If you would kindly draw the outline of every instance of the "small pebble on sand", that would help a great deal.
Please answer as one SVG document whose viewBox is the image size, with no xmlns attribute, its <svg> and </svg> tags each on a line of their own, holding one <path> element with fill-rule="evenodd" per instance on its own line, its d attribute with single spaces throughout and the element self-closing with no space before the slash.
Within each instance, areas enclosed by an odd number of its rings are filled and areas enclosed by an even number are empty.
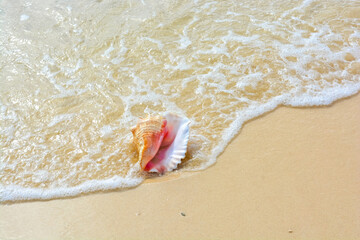
<svg viewBox="0 0 360 240">
<path fill-rule="evenodd" d="M 186 216 L 186 214 L 182 212 L 181 213 L 182 216 Z"/>
<path fill-rule="evenodd" d="M 294 231 L 290 229 L 289 228 L 288 232 L 291 233 Z"/>
</svg>

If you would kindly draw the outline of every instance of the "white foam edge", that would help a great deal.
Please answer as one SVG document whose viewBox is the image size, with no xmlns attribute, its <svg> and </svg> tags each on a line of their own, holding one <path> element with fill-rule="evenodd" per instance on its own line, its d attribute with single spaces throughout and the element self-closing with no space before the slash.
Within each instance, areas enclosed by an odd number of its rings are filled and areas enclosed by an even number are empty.
<svg viewBox="0 0 360 240">
<path fill-rule="evenodd" d="M 50 189 L 32 188 L 23 187 L 15 185 L 11 185 L 5 186 L 0 185 L 0 202 L 34 200 L 45 200 L 57 198 L 61 198 L 77 196 L 84 193 L 88 193 L 98 191 L 110 190 L 135 187 L 140 184 L 144 179 L 142 178 L 125 178 L 117 176 L 104 180 L 90 180 L 76 186 L 72 187 L 62 187 Z"/>
<path fill-rule="evenodd" d="M 275 109 L 280 105 L 292 107 L 309 107 L 329 105 L 338 100 L 344 98 L 357 94 L 360 90 L 360 82 L 356 83 L 350 83 L 343 86 L 338 86 L 330 88 L 324 89 L 315 96 L 306 93 L 298 95 L 294 91 L 274 98 L 273 100 L 264 104 L 251 105 L 247 109 L 239 111 L 236 119 L 224 132 L 222 140 L 223 140 L 219 145 L 214 148 L 207 162 L 198 168 L 192 169 L 184 169 L 187 171 L 197 171 L 205 169 L 214 164 L 219 155 L 222 153 L 234 137 L 238 135 L 244 123 L 252 119 L 260 116 Z"/>
<path fill-rule="evenodd" d="M 229 143 L 239 132 L 244 122 L 273 110 L 280 105 L 296 107 L 305 107 L 329 105 L 335 101 L 355 94 L 360 91 L 360 83 L 355 83 L 342 86 L 340 86 L 329 88 L 323 90 L 315 96 L 304 94 L 297 95 L 293 92 L 276 97 L 271 101 L 264 104 L 254 104 L 244 110 L 238 111 L 236 119 L 224 133 L 223 136 L 223 140 L 218 146 L 214 148 L 208 162 L 199 168 L 193 169 L 185 169 L 188 171 L 196 171 L 204 169 L 214 164 L 217 158 L 224 150 Z M 72 187 L 65 187 L 49 189 L 29 188 L 12 185 L 4 186 L 0 184 L 0 202 L 32 200 L 45 200 L 49 199 L 70 197 L 77 196 L 84 193 L 88 193 L 98 191 L 110 190 L 135 187 L 141 183 L 144 179 L 142 178 L 126 178 L 115 176 L 105 180 L 90 180 L 82 184 Z"/>
</svg>

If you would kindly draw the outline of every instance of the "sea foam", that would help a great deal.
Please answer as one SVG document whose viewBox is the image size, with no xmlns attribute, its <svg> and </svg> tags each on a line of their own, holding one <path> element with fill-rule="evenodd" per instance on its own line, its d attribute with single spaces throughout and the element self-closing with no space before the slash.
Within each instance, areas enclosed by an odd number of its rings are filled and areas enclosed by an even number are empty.
<svg viewBox="0 0 360 240">
<path fill-rule="evenodd" d="M 4 28 L 0 33 L 0 44 L 3 54 L 0 58 L 0 66 L 4 66 L 0 74 L 0 202 L 21 200 L 48 199 L 75 196 L 91 192 L 133 187 L 141 183 L 147 176 L 140 168 L 129 128 L 146 115 L 173 112 L 187 116 L 191 122 L 187 158 L 178 171 L 195 171 L 205 169 L 215 163 L 217 157 L 237 134 L 245 122 L 272 110 L 280 105 L 299 107 L 328 105 L 337 100 L 357 93 L 360 89 L 360 20 L 353 16 L 347 16 L 344 10 L 353 8 L 357 4 L 355 0 L 347 2 L 310 0 L 283 3 L 276 1 L 269 4 L 263 1 L 211 2 L 199 1 L 184 1 L 180 5 L 154 1 L 135 1 L 126 6 L 117 0 L 85 5 L 74 2 L 69 6 L 60 2 L 34 3 L 26 9 L 29 16 L 38 16 L 26 22 L 19 21 L 20 3 L 15 3 L 13 8 L 2 9 L 5 14 L 0 15 Z"/>
</svg>

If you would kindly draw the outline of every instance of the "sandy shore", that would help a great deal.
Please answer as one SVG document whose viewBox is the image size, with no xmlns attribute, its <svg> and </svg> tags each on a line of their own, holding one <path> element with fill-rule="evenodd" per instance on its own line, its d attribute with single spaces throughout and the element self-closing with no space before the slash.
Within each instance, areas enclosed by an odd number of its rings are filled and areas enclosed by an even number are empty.
<svg viewBox="0 0 360 240">
<path fill-rule="evenodd" d="M 214 166 L 202 172 L 173 177 L 165 181 L 152 180 L 136 188 L 127 191 L 95 194 L 69 199 L 0 205 L 0 239 L 241 239 L 360 239 L 360 93 L 356 96 L 336 102 L 333 106 L 317 108 L 290 108 L 282 107 L 264 116 L 247 123 L 239 134 L 220 157 Z"/>
</svg>

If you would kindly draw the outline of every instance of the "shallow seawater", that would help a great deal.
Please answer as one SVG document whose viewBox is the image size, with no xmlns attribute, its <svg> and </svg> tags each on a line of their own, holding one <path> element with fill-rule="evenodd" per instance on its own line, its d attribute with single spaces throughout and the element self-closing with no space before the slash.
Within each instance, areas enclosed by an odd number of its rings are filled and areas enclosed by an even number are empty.
<svg viewBox="0 0 360 240">
<path fill-rule="evenodd" d="M 131 187 L 140 184 L 146 176 L 140 171 L 129 128 L 136 123 L 138 118 L 151 114 L 160 114 L 168 111 L 187 116 L 191 121 L 191 133 L 187 155 L 178 171 L 200 170 L 212 165 L 231 139 L 236 135 L 244 122 L 282 105 L 295 106 L 327 105 L 335 100 L 357 93 L 360 88 L 360 1 L 313 0 L 297 1 L 246 1 L 148 1 L 83 0 L 77 1 L 15 1 L 5 0 L 0 3 L 0 201 L 43 199 L 78 195 L 85 192 Z"/>
</svg>

